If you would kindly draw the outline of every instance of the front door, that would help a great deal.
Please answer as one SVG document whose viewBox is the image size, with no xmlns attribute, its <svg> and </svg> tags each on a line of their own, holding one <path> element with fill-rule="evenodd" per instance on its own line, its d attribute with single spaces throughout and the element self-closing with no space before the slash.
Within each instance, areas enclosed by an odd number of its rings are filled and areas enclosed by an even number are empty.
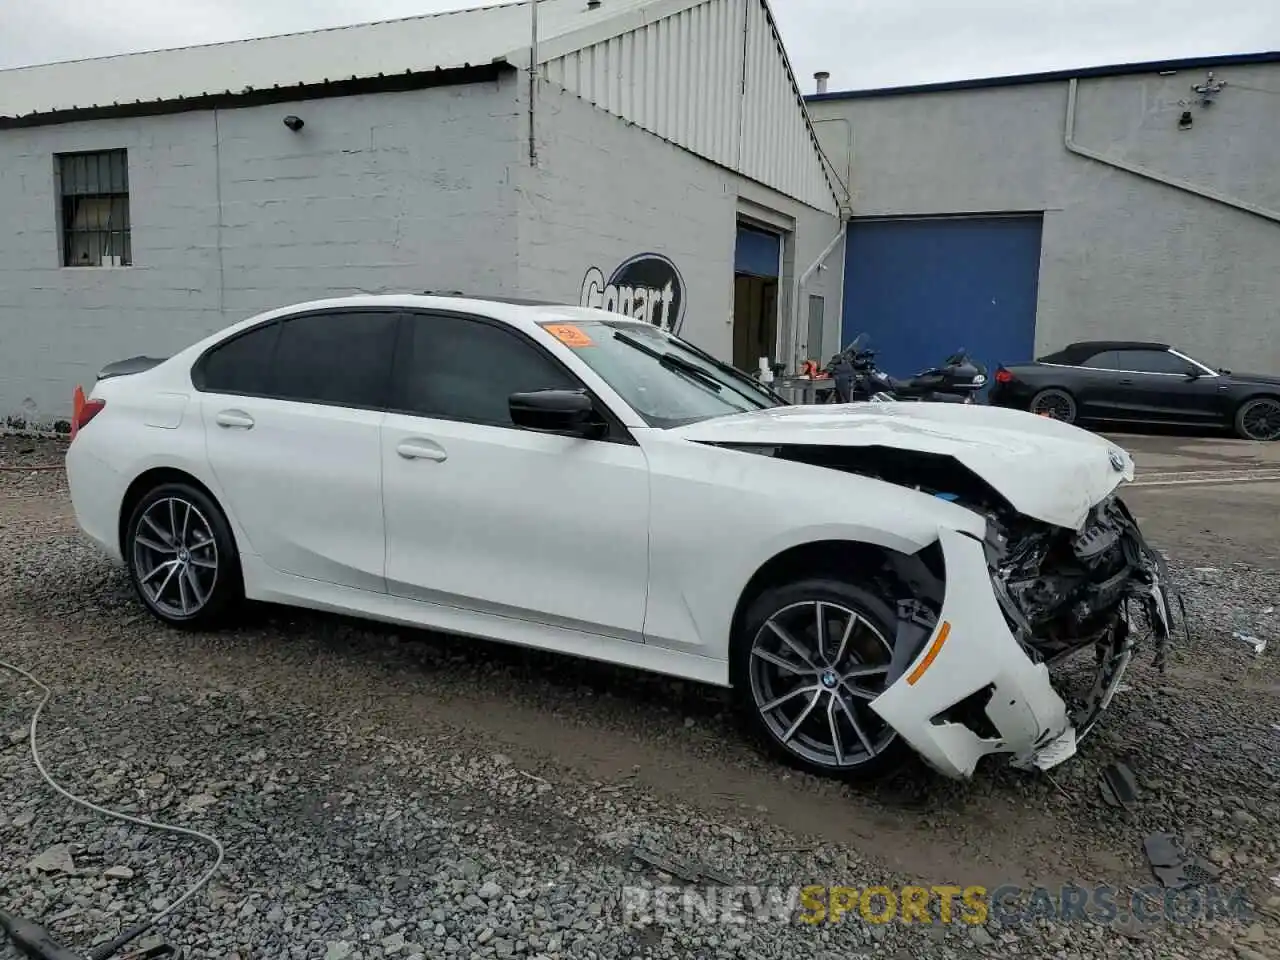
<svg viewBox="0 0 1280 960">
<path fill-rule="evenodd" d="M 273 322 L 233 338 L 206 355 L 193 373 L 200 389 L 207 455 L 224 506 L 241 527 L 247 549 L 280 573 L 384 593 L 385 544 L 381 492 L 381 432 L 399 316 L 395 311 L 347 311 L 311 313 Z"/>
<path fill-rule="evenodd" d="M 582 385 L 555 359 L 522 334 L 485 319 L 449 314 L 411 313 L 399 353 L 393 407 L 383 427 L 382 454 L 389 590 L 397 595 L 632 640 L 642 640 L 648 576 L 649 475 L 645 455 L 630 439 L 590 440 L 542 433 L 515 427 L 509 416 L 508 398 L 512 393 L 551 388 L 579 389 Z"/>
<path fill-rule="evenodd" d="M 1178 355 L 1165 350 L 1133 349 L 1114 352 L 1116 370 L 1112 375 L 1108 396 L 1109 404 L 1117 418 L 1153 422 L 1193 424 L 1212 424 L 1222 420 L 1226 396 L 1220 389 L 1219 377 L 1206 375 L 1192 376 L 1204 372 Z"/>
</svg>

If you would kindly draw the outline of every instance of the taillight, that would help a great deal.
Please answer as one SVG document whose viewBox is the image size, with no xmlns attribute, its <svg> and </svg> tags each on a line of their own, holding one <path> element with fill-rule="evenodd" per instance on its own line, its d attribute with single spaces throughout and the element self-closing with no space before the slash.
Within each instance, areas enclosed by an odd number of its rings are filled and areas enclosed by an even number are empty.
<svg viewBox="0 0 1280 960">
<path fill-rule="evenodd" d="M 995 382 L 1004 384 L 1011 382 L 1014 378 L 1012 373 L 1002 367 L 999 367 L 995 374 Z"/>
<path fill-rule="evenodd" d="M 73 400 L 73 415 L 71 423 L 71 439 L 75 438 L 79 431 L 85 427 L 93 418 L 105 408 L 106 401 L 102 399 L 86 399 L 82 387 L 77 386 Z"/>
</svg>

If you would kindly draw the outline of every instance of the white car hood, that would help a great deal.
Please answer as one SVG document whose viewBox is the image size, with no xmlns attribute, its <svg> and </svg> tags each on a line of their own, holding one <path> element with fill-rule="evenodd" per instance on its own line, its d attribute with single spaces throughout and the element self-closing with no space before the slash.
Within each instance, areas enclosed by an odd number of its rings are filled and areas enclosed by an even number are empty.
<svg viewBox="0 0 1280 960">
<path fill-rule="evenodd" d="M 1052 524 L 1079 530 L 1093 506 L 1134 476 L 1134 464 L 1127 452 L 1086 430 L 1025 412 L 980 405 L 921 402 L 888 402 L 789 406 L 711 419 L 674 429 L 672 433 L 696 442 L 739 445 L 798 445 L 887 447 L 953 457 L 999 492 L 1019 513 Z"/>
</svg>

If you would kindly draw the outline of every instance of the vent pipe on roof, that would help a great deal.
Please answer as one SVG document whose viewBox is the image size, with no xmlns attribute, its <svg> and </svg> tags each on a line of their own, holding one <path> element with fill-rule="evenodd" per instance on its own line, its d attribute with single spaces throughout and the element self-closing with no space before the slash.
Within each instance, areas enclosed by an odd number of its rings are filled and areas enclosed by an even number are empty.
<svg viewBox="0 0 1280 960">
<path fill-rule="evenodd" d="M 816 82 L 816 92 L 819 94 L 824 94 L 828 92 L 828 82 L 830 78 L 830 73 L 826 71 L 820 71 L 814 74 Z"/>
</svg>

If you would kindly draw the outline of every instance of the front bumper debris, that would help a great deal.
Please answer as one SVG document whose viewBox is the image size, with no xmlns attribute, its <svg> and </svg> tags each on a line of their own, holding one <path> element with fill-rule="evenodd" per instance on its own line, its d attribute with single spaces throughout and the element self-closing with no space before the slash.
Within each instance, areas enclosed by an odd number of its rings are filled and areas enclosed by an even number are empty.
<svg viewBox="0 0 1280 960">
<path fill-rule="evenodd" d="M 946 573 L 945 595 L 937 623 L 916 659 L 870 706 L 929 764 L 948 777 L 968 778 L 982 757 L 992 754 L 1010 754 L 1015 765 L 1036 765 L 1038 758 L 1051 766 L 1068 757 L 1059 741 L 1073 729 L 1066 704 L 1052 686 L 1047 664 L 1033 662 L 1010 630 L 993 589 L 983 543 L 962 533 L 943 529 L 939 535 Z"/>
<path fill-rule="evenodd" d="M 1162 669 L 1178 597 L 1171 591 L 1164 559 L 1145 542 L 1130 512 L 1113 496 L 1098 504 L 1079 533 L 1026 533 L 1011 551 L 1006 540 L 989 535 L 985 542 L 951 530 L 939 531 L 945 574 L 942 607 L 937 617 L 919 618 L 914 641 L 907 643 L 904 657 L 914 657 L 891 674 L 891 685 L 870 705 L 926 762 L 950 777 L 969 777 L 982 756 L 1007 753 L 1015 768 L 1048 770 L 1070 758 L 1110 705 L 1133 658 L 1135 645 L 1130 629 L 1130 603 L 1142 609 L 1156 644 L 1155 666 Z M 1052 683 L 1050 667 L 1087 649 L 1095 657 L 1094 683 L 1085 696 L 1067 705 Z"/>
</svg>

